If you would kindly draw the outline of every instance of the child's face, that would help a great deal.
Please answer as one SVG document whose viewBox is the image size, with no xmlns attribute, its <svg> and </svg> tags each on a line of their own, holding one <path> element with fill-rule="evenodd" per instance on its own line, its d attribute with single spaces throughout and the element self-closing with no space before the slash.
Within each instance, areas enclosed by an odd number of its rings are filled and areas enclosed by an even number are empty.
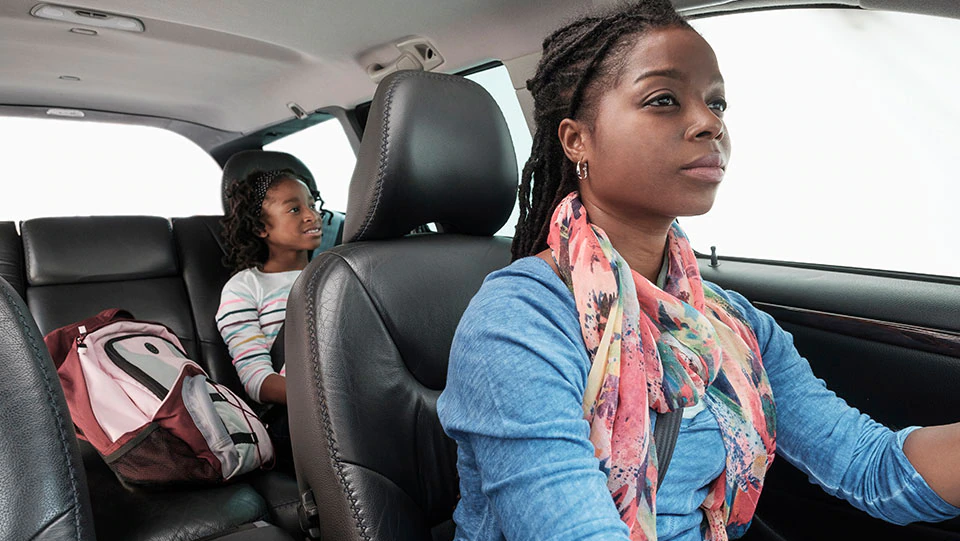
<svg viewBox="0 0 960 541">
<path fill-rule="evenodd" d="M 291 179 L 282 179 L 269 188 L 263 201 L 261 219 L 264 225 L 260 235 L 271 249 L 271 253 L 284 250 L 298 251 L 302 250 L 311 251 L 319 247 L 321 240 L 321 231 L 320 214 L 315 209 L 315 202 L 306 185 L 302 181 Z"/>
<path fill-rule="evenodd" d="M 580 184 L 583 200 L 627 221 L 641 217 L 672 218 L 705 213 L 711 208 L 730 156 L 731 144 L 723 120 L 724 84 L 714 52 L 701 36 L 689 29 L 669 28 L 652 31 L 641 37 L 628 55 L 617 85 L 602 92 L 598 98 L 596 118 L 584 137 L 584 158 L 589 164 L 589 178 Z"/>
</svg>

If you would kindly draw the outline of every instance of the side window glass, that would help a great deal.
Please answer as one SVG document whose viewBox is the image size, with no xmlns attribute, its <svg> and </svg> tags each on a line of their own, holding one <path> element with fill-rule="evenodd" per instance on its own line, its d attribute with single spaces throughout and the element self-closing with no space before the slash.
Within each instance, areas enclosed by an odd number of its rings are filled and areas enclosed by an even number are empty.
<svg viewBox="0 0 960 541">
<path fill-rule="evenodd" d="M 325 121 L 265 145 L 263 149 L 289 153 L 303 161 L 313 174 L 325 208 L 345 212 L 350 181 L 356 161 L 356 156 L 339 121 L 332 119 Z"/>
<path fill-rule="evenodd" d="M 953 126 L 960 117 L 960 104 L 953 92 L 960 84 L 960 20 L 891 12 L 839 9 L 804 9 L 731 14 L 696 20 L 692 23 L 714 47 L 726 82 L 728 109 L 724 118 L 733 142 L 732 158 L 713 210 L 705 216 L 680 220 L 698 251 L 707 254 L 716 245 L 718 255 L 891 270 L 960 277 L 960 259 L 954 239 L 960 231 L 960 184 L 955 163 L 960 134 Z"/>
<path fill-rule="evenodd" d="M 74 120 L 60 120 L 36 118 L 0 117 L 0 146 L 4 152 L 3 175 L 9 191 L 0 201 L 0 219 L 14 221 L 53 216 L 144 215 L 167 217 L 222 214 L 220 195 L 221 169 L 209 154 L 191 141 L 171 131 L 153 127 Z"/>
<path fill-rule="evenodd" d="M 532 139 L 516 94 L 505 66 L 500 66 L 465 76 L 484 87 L 491 95 L 497 103 L 502 111 L 508 126 L 514 146 L 517 159 L 518 177 L 531 152 Z M 519 216 L 518 204 L 515 199 L 513 213 L 505 225 L 496 234 L 513 237 Z"/>
</svg>

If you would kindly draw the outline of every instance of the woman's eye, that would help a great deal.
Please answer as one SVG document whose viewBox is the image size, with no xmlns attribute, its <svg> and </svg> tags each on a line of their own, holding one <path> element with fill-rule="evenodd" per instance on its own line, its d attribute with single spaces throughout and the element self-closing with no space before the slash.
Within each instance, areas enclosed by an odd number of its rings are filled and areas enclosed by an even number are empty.
<svg viewBox="0 0 960 541">
<path fill-rule="evenodd" d="M 299 212 L 300 208 L 301 207 L 292 207 L 289 212 L 294 213 L 295 213 Z"/>
<path fill-rule="evenodd" d="M 727 108 L 727 104 L 726 100 L 722 98 L 719 98 L 709 103 L 709 107 L 719 112 L 725 112 Z"/>
<path fill-rule="evenodd" d="M 674 106 L 678 105 L 676 98 L 670 95 L 662 95 L 654 98 L 646 104 L 658 107 L 670 106 Z"/>
</svg>

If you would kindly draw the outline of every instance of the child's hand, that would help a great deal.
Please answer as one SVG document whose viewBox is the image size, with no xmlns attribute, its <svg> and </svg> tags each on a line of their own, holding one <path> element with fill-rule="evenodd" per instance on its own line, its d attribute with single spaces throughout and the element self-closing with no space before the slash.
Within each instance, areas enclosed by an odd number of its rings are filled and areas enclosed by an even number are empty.
<svg viewBox="0 0 960 541">
<path fill-rule="evenodd" d="M 287 402 L 286 397 L 285 378 L 277 374 L 271 374 L 264 379 L 261 385 L 259 394 L 260 402 L 265 403 L 273 403 L 285 405 Z"/>
</svg>

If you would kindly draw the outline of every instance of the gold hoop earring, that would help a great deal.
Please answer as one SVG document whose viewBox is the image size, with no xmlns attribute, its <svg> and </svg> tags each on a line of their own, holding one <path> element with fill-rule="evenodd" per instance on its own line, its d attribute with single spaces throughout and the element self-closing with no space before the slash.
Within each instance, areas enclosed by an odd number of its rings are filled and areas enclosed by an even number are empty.
<svg viewBox="0 0 960 541">
<path fill-rule="evenodd" d="M 582 157 L 578 161 L 576 165 L 576 170 L 577 176 L 580 181 L 586 181 L 589 175 L 588 170 L 588 162 L 585 162 Z"/>
</svg>

